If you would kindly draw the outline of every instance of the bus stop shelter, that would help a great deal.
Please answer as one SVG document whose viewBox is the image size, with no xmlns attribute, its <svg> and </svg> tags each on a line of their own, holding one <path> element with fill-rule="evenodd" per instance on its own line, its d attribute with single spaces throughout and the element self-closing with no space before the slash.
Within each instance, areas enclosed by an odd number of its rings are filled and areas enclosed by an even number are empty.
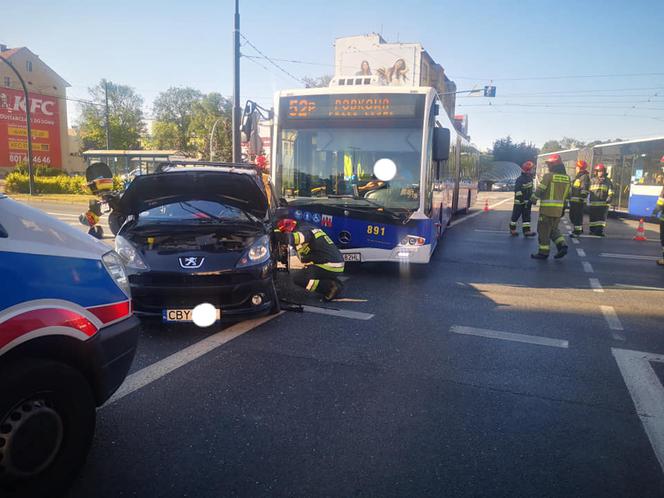
<svg viewBox="0 0 664 498">
<path fill-rule="evenodd" d="M 150 173 L 154 171 L 157 165 L 172 159 L 180 159 L 184 158 L 184 154 L 177 150 L 89 150 L 82 153 L 86 167 L 95 162 L 105 162 L 110 168 L 114 175 L 137 175 Z"/>
</svg>

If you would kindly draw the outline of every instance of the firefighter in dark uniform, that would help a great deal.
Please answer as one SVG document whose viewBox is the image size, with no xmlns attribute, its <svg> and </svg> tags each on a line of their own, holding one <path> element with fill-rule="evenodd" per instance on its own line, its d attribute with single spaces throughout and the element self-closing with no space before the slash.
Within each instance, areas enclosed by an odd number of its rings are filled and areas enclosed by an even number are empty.
<svg viewBox="0 0 664 498">
<path fill-rule="evenodd" d="M 510 224 L 510 234 L 513 236 L 518 236 L 517 227 L 517 223 L 520 217 L 522 218 L 522 228 L 524 236 L 529 237 L 537 235 L 531 231 L 531 210 L 532 206 L 531 199 L 533 191 L 533 180 L 531 172 L 535 166 L 532 161 L 527 161 L 521 166 L 522 174 L 516 179 L 514 193 L 515 193 L 513 209 Z"/>
<path fill-rule="evenodd" d="M 603 237 L 607 219 L 609 206 L 613 196 L 613 185 L 610 179 L 606 175 L 606 168 L 604 164 L 600 163 L 594 167 L 595 176 L 593 176 L 590 182 L 589 193 L 589 210 L 590 220 L 589 225 L 591 234 L 597 236 Z"/>
<path fill-rule="evenodd" d="M 294 272 L 293 280 L 295 284 L 309 291 L 318 293 L 327 301 L 335 299 L 340 293 L 343 287 L 338 277 L 344 273 L 344 263 L 343 256 L 332 240 L 323 230 L 315 228 L 299 227 L 296 220 L 286 218 L 278 221 L 277 225 L 279 242 L 294 246 L 305 268 Z"/>
<path fill-rule="evenodd" d="M 588 170 L 588 165 L 586 161 L 582 160 L 578 160 L 576 164 L 576 175 L 572 183 L 570 194 L 569 204 L 570 208 L 569 215 L 570 220 L 573 226 L 573 230 L 570 237 L 579 237 L 583 232 L 583 212 L 588 196 L 590 184 L 590 176 Z"/>
<path fill-rule="evenodd" d="M 544 175 L 532 197 L 533 205 L 540 201 L 538 225 L 538 252 L 531 255 L 532 258 L 544 260 L 548 258 L 550 249 L 550 241 L 553 240 L 558 250 L 554 257 L 558 259 L 563 257 L 567 254 L 568 248 L 564 237 L 558 227 L 560 220 L 564 213 L 565 203 L 569 195 L 570 187 L 570 179 L 559 155 L 553 154 L 545 160 L 549 171 Z"/>
<path fill-rule="evenodd" d="M 657 201 L 656 206 L 653 212 L 653 216 L 659 221 L 660 239 L 662 250 L 662 258 L 656 261 L 657 265 L 664 266 L 664 184 L 660 193 Z M 664 174 L 664 155 L 660 160 L 660 164 L 662 165 L 662 171 Z"/>
</svg>

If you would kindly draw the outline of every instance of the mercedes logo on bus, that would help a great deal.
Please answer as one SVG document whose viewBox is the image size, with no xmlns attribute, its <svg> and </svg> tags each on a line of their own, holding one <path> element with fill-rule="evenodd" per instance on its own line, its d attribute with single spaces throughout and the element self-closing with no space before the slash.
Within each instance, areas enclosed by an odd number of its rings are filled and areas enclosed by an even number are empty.
<svg viewBox="0 0 664 498">
<path fill-rule="evenodd" d="M 348 244 L 351 240 L 351 234 L 347 231 L 344 230 L 339 233 L 338 239 L 340 243 L 344 244 Z"/>
</svg>

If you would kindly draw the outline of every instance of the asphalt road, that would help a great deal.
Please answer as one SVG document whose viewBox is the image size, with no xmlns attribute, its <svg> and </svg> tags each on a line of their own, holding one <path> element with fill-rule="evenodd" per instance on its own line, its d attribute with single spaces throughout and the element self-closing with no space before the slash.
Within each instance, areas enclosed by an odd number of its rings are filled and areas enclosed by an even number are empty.
<svg viewBox="0 0 664 498">
<path fill-rule="evenodd" d="M 653 264 L 660 251 L 653 225 L 648 225 L 648 242 L 633 242 L 636 222 L 610 219 L 607 239 L 585 238 L 570 244 L 570 255 L 563 260 L 531 261 L 537 241 L 507 236 L 510 200 L 485 213 L 477 210 L 453 223 L 428 266 L 368 265 L 349 268 L 345 296 L 358 301 L 334 303 L 321 313 L 322 304 L 293 291 L 284 291 L 291 300 L 305 301 L 313 307 L 303 313 L 286 312 L 273 319 L 205 330 L 146 323 L 132 373 L 114 399 L 99 410 L 94 448 L 68 498 L 138 496 L 142 497 L 292 496 L 581 496 L 664 497 L 664 270 Z M 510 197 L 503 194 L 487 194 L 492 205 Z"/>
</svg>

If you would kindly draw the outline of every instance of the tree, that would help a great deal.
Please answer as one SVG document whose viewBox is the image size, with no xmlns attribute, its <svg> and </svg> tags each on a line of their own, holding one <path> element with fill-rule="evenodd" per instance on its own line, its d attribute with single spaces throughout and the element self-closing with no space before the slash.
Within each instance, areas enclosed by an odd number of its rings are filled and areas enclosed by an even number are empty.
<svg viewBox="0 0 664 498">
<path fill-rule="evenodd" d="M 328 87 L 332 79 L 333 75 L 323 75 L 319 77 L 310 77 L 306 76 L 301 79 L 305 84 L 305 88 L 309 88 Z"/>
<path fill-rule="evenodd" d="M 546 141 L 542 147 L 541 152 L 546 153 L 569 149 L 580 148 L 587 146 L 583 141 L 573 138 L 568 137 L 564 137 L 559 140 L 552 140 Z"/>
<path fill-rule="evenodd" d="M 115 149 L 139 149 L 141 137 L 145 131 L 144 115 L 142 110 L 143 98 L 134 91 L 131 87 L 114 83 L 110 81 L 102 80 L 97 86 L 89 88 L 90 102 L 81 104 L 80 133 L 83 150 L 90 149 L 101 149 L 106 148 L 105 88 L 108 87 L 109 121 L 111 147 Z"/>
<path fill-rule="evenodd" d="M 161 144 L 163 148 L 179 150 L 185 152 L 192 152 L 195 148 L 191 127 L 190 127 L 194 114 L 195 105 L 203 99 L 203 94 L 199 91 L 189 87 L 172 87 L 158 95 L 153 104 L 153 111 L 156 119 L 153 129 L 152 142 Z"/>
<path fill-rule="evenodd" d="M 492 153 L 495 161 L 508 161 L 513 162 L 519 165 L 528 160 L 535 162 L 539 151 L 532 143 L 520 142 L 522 143 L 514 143 L 509 135 L 505 138 L 496 140 L 493 145 Z"/>
<path fill-rule="evenodd" d="M 547 140 L 543 145 L 541 149 L 541 153 L 546 153 L 558 151 L 563 150 L 563 149 L 559 141 L 555 140 Z"/>
<path fill-rule="evenodd" d="M 191 140 L 194 151 L 200 157 L 209 158 L 211 133 L 214 127 L 215 132 L 213 140 L 214 154 L 214 159 L 230 162 L 232 154 L 231 118 L 232 110 L 232 101 L 218 93 L 213 92 L 202 97 L 200 101 L 194 104 L 192 119 L 190 125 Z"/>
</svg>

